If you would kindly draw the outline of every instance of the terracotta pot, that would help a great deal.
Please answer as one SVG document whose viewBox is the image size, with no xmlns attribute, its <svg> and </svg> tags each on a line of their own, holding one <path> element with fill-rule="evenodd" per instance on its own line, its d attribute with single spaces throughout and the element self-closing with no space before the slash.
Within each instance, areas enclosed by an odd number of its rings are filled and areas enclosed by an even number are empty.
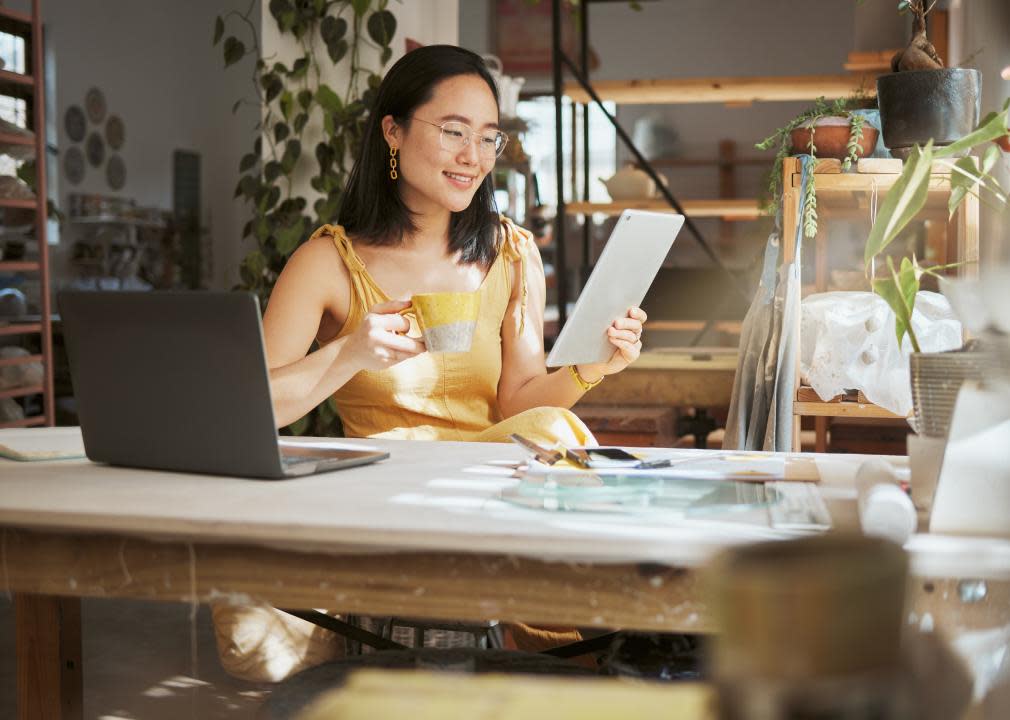
<svg viewBox="0 0 1010 720">
<path fill-rule="evenodd" d="M 832 158 L 843 160 L 848 154 L 847 146 L 850 138 L 850 125 L 848 117 L 831 117 L 818 119 L 814 128 L 814 141 L 817 158 Z M 793 130 L 790 135 L 793 154 L 809 153 L 811 129 L 807 126 L 802 126 Z M 859 144 L 858 157 L 866 157 L 872 153 L 878 138 L 878 130 L 868 124 L 864 124 L 862 138 Z"/>
<path fill-rule="evenodd" d="M 1010 152 L 1010 133 L 993 141 L 1005 152 Z"/>
</svg>

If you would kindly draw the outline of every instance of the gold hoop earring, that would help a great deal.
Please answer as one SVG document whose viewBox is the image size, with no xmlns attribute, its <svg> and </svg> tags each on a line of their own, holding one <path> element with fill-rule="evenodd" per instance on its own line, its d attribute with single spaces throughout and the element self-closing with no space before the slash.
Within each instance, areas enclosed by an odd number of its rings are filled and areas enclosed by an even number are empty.
<svg viewBox="0 0 1010 720">
<path fill-rule="evenodd" d="M 390 154 L 389 165 L 390 169 L 389 174 L 390 179 L 395 181 L 398 178 L 396 154 L 398 149 L 395 147 L 390 147 Z"/>
</svg>

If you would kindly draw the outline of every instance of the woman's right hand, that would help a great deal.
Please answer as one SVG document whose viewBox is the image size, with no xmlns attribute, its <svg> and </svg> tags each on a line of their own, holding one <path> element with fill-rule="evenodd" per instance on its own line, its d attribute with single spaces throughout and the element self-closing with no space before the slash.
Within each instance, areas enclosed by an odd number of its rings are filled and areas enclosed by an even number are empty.
<svg viewBox="0 0 1010 720">
<path fill-rule="evenodd" d="M 410 306 L 410 301 L 395 300 L 374 305 L 356 329 L 348 336 L 345 344 L 340 353 L 340 359 L 345 361 L 358 370 L 376 371 L 385 369 L 426 351 L 424 341 L 406 336 L 410 328 L 409 320 L 399 313 Z"/>
</svg>

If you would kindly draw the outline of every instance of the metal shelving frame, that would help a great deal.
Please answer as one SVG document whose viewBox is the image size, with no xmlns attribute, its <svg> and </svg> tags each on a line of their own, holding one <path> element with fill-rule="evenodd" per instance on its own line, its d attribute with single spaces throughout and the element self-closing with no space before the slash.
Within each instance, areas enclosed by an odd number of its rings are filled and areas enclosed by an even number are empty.
<svg viewBox="0 0 1010 720">
<path fill-rule="evenodd" d="M 736 287 L 736 278 L 715 253 L 683 206 L 666 186 L 653 166 L 636 147 L 629 135 L 606 109 L 588 79 L 588 48 L 590 1 L 586 0 L 580 3 L 580 61 L 578 65 L 567 55 L 562 46 L 562 0 L 552 0 L 552 55 L 553 93 L 555 104 L 555 124 L 557 199 L 554 239 L 555 264 L 557 277 L 557 301 L 560 327 L 564 325 L 569 298 L 567 254 L 565 244 L 566 203 L 565 198 L 562 104 L 564 71 L 568 72 L 589 96 L 610 123 L 641 169 L 651 177 L 663 199 L 671 209 L 685 216 L 685 227 L 712 263 L 734 281 L 731 286 Z M 582 128 L 583 201 L 588 203 L 589 185 L 589 104 L 581 104 L 583 121 Z M 583 230 L 582 264 L 587 265 L 590 255 L 590 224 L 587 217 Z M 693 344 L 699 340 L 714 320 L 709 317 L 703 330 L 696 336 Z M 573 152 L 577 152 L 577 142 L 573 136 Z"/>
</svg>

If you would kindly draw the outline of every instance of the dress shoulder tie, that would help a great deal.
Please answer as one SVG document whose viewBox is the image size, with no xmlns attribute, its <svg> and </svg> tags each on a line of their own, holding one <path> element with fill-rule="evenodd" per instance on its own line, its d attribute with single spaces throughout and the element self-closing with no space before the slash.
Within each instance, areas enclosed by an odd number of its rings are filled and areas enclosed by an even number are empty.
<svg viewBox="0 0 1010 720">
<path fill-rule="evenodd" d="M 519 260 L 520 266 L 520 316 L 519 333 L 524 332 L 527 309 L 528 290 L 527 283 L 527 271 L 528 255 L 531 245 L 534 241 L 531 232 L 514 224 L 512 220 L 502 215 L 499 220 L 503 239 L 501 248 L 501 252 L 506 260 L 506 275 L 511 286 L 511 264 Z"/>
<path fill-rule="evenodd" d="M 330 236 L 336 248 L 341 257 L 350 271 L 355 273 L 359 273 L 365 271 L 365 266 L 355 252 L 349 238 L 341 225 L 324 224 L 315 231 L 310 238 L 310 241 L 322 236 Z"/>
</svg>

